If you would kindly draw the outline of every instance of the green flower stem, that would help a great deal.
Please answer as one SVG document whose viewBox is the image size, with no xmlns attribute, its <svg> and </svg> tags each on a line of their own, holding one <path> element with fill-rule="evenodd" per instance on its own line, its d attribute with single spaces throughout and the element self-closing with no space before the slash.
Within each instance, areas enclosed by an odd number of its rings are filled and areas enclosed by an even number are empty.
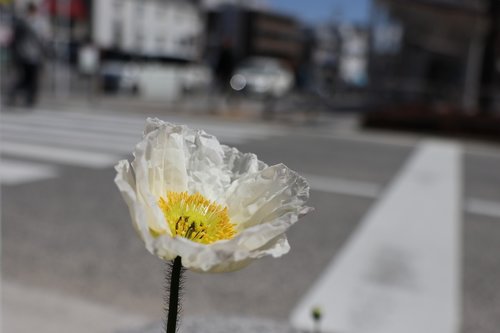
<svg viewBox="0 0 500 333">
<path fill-rule="evenodd" d="M 181 286 L 181 278 L 183 270 L 182 265 L 181 257 L 177 256 L 174 260 L 171 267 L 170 284 L 168 307 L 167 322 L 166 329 L 166 333 L 175 333 L 178 320 L 179 304 L 179 298 Z"/>
</svg>

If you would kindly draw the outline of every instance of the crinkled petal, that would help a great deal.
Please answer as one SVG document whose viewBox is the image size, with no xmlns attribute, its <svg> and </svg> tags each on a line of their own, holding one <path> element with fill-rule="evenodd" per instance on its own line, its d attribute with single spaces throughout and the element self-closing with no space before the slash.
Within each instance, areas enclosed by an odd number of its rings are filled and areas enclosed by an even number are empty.
<svg viewBox="0 0 500 333">
<path fill-rule="evenodd" d="M 115 181 L 129 209 L 129 212 L 135 229 L 145 244 L 148 251 L 153 252 L 153 237 L 152 237 L 149 229 L 147 220 L 148 216 L 145 212 L 146 205 L 142 201 L 137 195 L 136 191 L 135 178 L 133 171 L 131 170 L 129 162 L 125 160 L 121 160 L 115 167 L 117 174 L 115 177 Z"/>
<path fill-rule="evenodd" d="M 269 255 L 275 257 L 279 257 L 285 254 L 289 251 L 290 247 L 285 235 L 281 234 L 257 249 L 250 251 L 239 246 L 237 241 L 221 241 L 213 244 L 207 245 L 196 243 L 181 237 L 172 238 L 164 235 L 155 239 L 153 247 L 155 249 L 152 253 L 166 260 L 171 260 L 178 256 L 182 258 L 183 266 L 194 271 L 201 272 L 225 272 L 238 270 L 246 266 L 254 260 Z"/>
<path fill-rule="evenodd" d="M 256 173 L 249 173 L 244 175 L 233 182 L 226 192 L 226 200 L 232 222 L 238 224 L 238 229 L 243 230 L 253 226 L 271 221 L 289 212 L 295 212 L 297 215 L 308 199 L 309 195 L 309 187 L 305 179 L 282 164 L 278 164 L 264 169 Z"/>
<path fill-rule="evenodd" d="M 235 181 L 227 191 L 227 201 L 232 222 L 238 224 L 239 233 L 232 239 L 218 242 L 208 245 L 198 244 L 182 238 L 172 239 L 164 236 L 158 238 L 157 248 L 164 249 L 156 254 L 164 258 L 171 258 L 172 253 L 178 253 L 183 259 L 183 265 L 193 270 L 207 272 L 217 272 L 241 269 L 253 260 L 266 255 L 278 257 L 288 252 L 289 247 L 285 234 L 286 230 L 301 217 L 312 209 L 304 205 L 309 195 L 309 187 L 304 179 L 282 164 L 265 168 L 257 173 L 246 174 Z"/>
<path fill-rule="evenodd" d="M 224 150 L 216 138 L 202 131 L 197 131 L 195 134 L 193 149 L 189 152 L 189 159 L 187 169 L 189 180 L 189 189 L 190 193 L 200 193 L 210 200 L 221 203 L 225 189 L 231 181 L 230 173 L 224 162 Z"/>
<path fill-rule="evenodd" d="M 244 175 L 257 173 L 267 167 L 267 164 L 259 160 L 255 154 L 249 153 L 241 153 L 237 148 L 230 147 L 223 145 L 224 153 L 224 162 L 230 172 L 231 178 L 231 183 L 240 178 Z"/>
<path fill-rule="evenodd" d="M 150 229 L 158 233 L 171 233 L 165 222 L 163 214 L 157 203 L 160 197 L 165 195 L 167 191 L 176 191 L 181 192 L 187 190 L 187 176 L 184 155 L 184 141 L 182 136 L 176 128 L 170 128 L 169 131 L 163 131 L 159 129 L 148 132 L 140 143 L 136 145 L 134 153 L 135 158 L 132 164 L 135 173 L 137 197 L 145 204 L 144 210 L 146 217 L 146 221 Z"/>
<path fill-rule="evenodd" d="M 253 260 L 268 255 L 278 257 L 288 252 L 290 248 L 284 232 L 303 215 L 311 209 L 304 205 L 309 195 L 309 188 L 305 180 L 282 164 L 269 167 L 253 154 L 241 153 L 236 149 L 221 145 L 215 137 L 200 130 L 169 124 L 157 119 L 148 119 L 142 141 L 136 146 L 132 170 L 127 161 L 120 161 L 116 167 L 117 173 L 115 181 L 127 204 L 135 227 L 150 252 L 166 260 L 181 256 L 184 266 L 196 271 L 217 272 L 234 270 L 244 267 Z M 237 234 L 233 239 L 219 241 L 208 245 L 197 243 L 182 237 L 173 237 L 158 203 L 159 197 L 165 197 L 168 191 L 196 193 L 198 192 L 208 199 L 228 207 L 231 222 L 236 224 Z M 154 237 L 151 230 L 156 232 Z"/>
<path fill-rule="evenodd" d="M 158 119 L 148 118 L 144 136 L 153 138 L 158 145 L 158 161 L 163 161 L 164 165 L 158 163 L 152 166 L 170 180 L 182 180 L 177 188 L 168 181 L 163 187 L 163 193 L 160 188 L 153 194 L 164 196 L 166 191 L 188 191 L 192 193 L 198 192 L 209 200 L 224 204 L 225 190 L 233 180 L 234 173 L 238 174 L 247 170 L 258 170 L 262 165 L 254 154 L 242 154 L 224 145 L 221 145 L 215 136 L 208 134 L 201 130 L 197 130 L 164 122 Z M 150 185 L 154 191 L 156 186 L 161 186 L 162 182 L 154 182 Z M 169 149 L 168 145 L 180 148 L 173 150 Z M 177 172 L 177 168 L 182 169 L 183 172 Z"/>
</svg>

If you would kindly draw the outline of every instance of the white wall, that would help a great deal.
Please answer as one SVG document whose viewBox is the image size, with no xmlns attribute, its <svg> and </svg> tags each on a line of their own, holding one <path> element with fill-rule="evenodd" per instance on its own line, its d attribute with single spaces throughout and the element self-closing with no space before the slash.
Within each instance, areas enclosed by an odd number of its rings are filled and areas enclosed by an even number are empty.
<svg viewBox="0 0 500 333">
<path fill-rule="evenodd" d="M 114 14 L 113 9 L 114 0 L 97 0 L 93 2 L 92 22 L 93 36 L 94 41 L 99 47 L 104 48 L 110 48 L 112 45 L 112 23 L 116 18 Z"/>
<path fill-rule="evenodd" d="M 202 16 L 199 9 L 191 4 L 178 1 L 129 0 L 95 0 L 93 14 L 94 40 L 102 49 L 110 48 L 116 45 L 123 51 L 142 55 L 175 57 L 190 60 L 196 60 L 200 54 L 202 37 L 204 31 Z"/>
</svg>

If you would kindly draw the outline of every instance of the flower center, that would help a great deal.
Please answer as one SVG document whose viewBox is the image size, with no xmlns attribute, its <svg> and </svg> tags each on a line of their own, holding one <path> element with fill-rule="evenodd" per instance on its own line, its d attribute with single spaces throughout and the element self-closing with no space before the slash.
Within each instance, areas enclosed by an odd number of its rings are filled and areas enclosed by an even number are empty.
<svg viewBox="0 0 500 333">
<path fill-rule="evenodd" d="M 158 203 L 162 210 L 173 236 L 180 236 L 202 244 L 209 244 L 221 240 L 233 238 L 235 234 L 234 225 L 230 221 L 226 207 L 224 207 L 203 197 L 200 193 L 190 194 L 186 192 L 168 192 L 166 198 L 160 197 Z"/>
</svg>

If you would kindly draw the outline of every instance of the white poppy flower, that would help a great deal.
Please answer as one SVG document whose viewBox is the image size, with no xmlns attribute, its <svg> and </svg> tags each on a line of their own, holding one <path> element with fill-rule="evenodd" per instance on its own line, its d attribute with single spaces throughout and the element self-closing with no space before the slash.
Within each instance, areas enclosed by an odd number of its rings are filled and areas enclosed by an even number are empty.
<svg viewBox="0 0 500 333">
<path fill-rule="evenodd" d="M 171 260 L 180 255 L 184 267 L 197 271 L 218 272 L 240 269 L 255 259 L 268 255 L 278 257 L 288 252 L 290 247 L 284 232 L 312 208 L 304 206 L 309 196 L 309 187 L 305 179 L 282 164 L 268 166 L 253 154 L 240 152 L 236 149 L 220 144 L 217 139 L 201 130 L 194 130 L 184 126 L 178 126 L 155 119 L 148 118 L 142 141 L 137 144 L 134 154 L 135 158 L 131 164 L 126 160 L 120 161 L 115 168 L 117 172 L 115 181 L 128 205 L 133 224 L 149 251 L 163 259 Z"/>
</svg>

